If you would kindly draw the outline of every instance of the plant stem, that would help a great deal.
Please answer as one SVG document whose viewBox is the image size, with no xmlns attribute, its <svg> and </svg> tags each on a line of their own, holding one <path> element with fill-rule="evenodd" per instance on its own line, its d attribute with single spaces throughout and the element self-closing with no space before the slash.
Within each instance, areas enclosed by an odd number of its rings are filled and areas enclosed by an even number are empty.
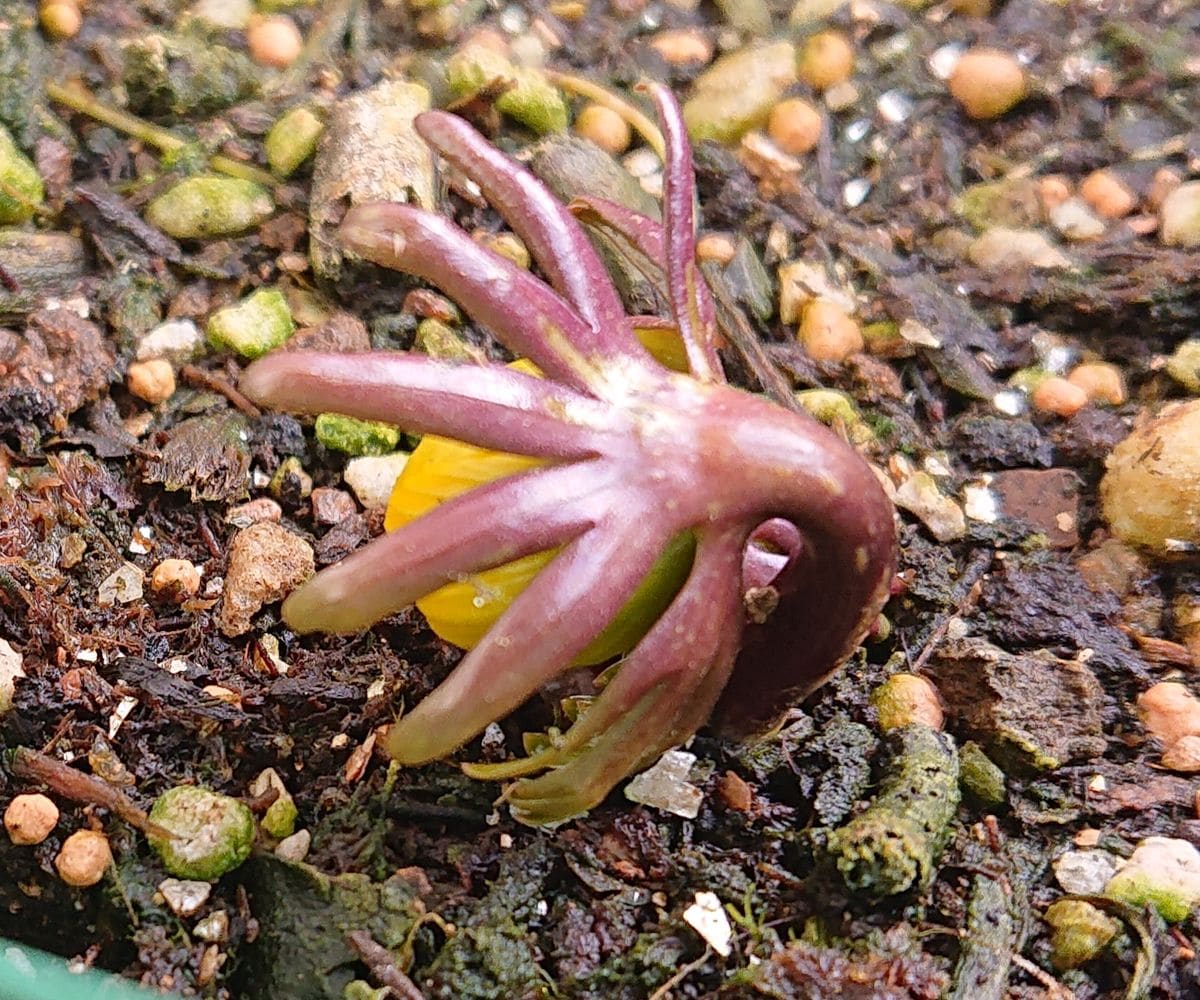
<svg viewBox="0 0 1200 1000">
<path fill-rule="evenodd" d="M 66 86 L 53 82 L 46 82 L 46 93 L 51 99 L 93 119 L 125 133 L 165 153 L 175 151 L 186 145 L 185 141 L 169 131 L 119 109 L 106 105 L 78 86 Z M 275 185 L 275 178 L 268 172 L 217 153 L 208 162 L 213 169 L 229 176 L 271 186 Z"/>
<path fill-rule="evenodd" d="M 574 74 L 547 69 L 546 74 L 552 82 L 563 89 L 592 101 L 615 112 L 628 122 L 642 137 L 661 159 L 665 159 L 665 142 L 662 133 L 652 120 L 623 98 L 599 84 Z"/>
</svg>

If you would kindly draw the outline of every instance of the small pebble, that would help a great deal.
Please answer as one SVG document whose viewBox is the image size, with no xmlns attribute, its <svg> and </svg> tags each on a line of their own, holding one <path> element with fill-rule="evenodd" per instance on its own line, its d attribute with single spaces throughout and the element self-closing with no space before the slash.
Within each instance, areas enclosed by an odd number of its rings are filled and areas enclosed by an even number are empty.
<svg viewBox="0 0 1200 1000">
<path fill-rule="evenodd" d="M 1048 219 L 1053 210 L 1068 200 L 1072 195 L 1072 190 L 1069 181 L 1061 175 L 1049 175 L 1038 179 L 1038 195 L 1043 211 Z"/>
<path fill-rule="evenodd" d="M 19 845 L 31 845 L 41 843 L 51 832 L 59 820 L 59 810 L 53 801 L 42 793 L 16 795 L 5 810 L 3 821 L 12 843 Z"/>
<path fill-rule="evenodd" d="M 11 709 L 15 692 L 15 681 L 26 676 L 23 667 L 23 656 L 6 640 L 0 637 L 0 717 Z"/>
<path fill-rule="evenodd" d="M 716 790 L 718 796 L 725 807 L 733 811 L 745 813 L 750 811 L 753 805 L 753 792 L 749 784 L 733 771 L 727 771 L 718 779 Z"/>
<path fill-rule="evenodd" d="M 625 797 L 630 801 L 650 806 L 689 819 L 696 819 L 703 799 L 703 791 L 687 780 L 692 766 L 696 760 L 695 755 L 684 751 L 668 750 L 652 767 L 634 777 L 625 788 Z"/>
<path fill-rule="evenodd" d="M 198 921 L 193 930 L 193 934 L 202 941 L 217 943 L 226 941 L 228 937 L 229 925 L 229 918 L 227 912 L 223 909 L 219 909 Z"/>
<path fill-rule="evenodd" d="M 164 402 L 172 396 L 176 388 L 176 381 L 174 371 L 169 361 L 160 358 L 144 361 L 133 362 L 129 367 L 127 374 L 127 386 L 131 394 L 153 405 Z"/>
<path fill-rule="evenodd" d="M 1067 377 L 1069 382 L 1084 390 L 1091 402 L 1115 406 L 1120 405 L 1126 401 L 1126 392 L 1121 371 L 1116 365 L 1102 362 L 1091 362 L 1077 365 Z"/>
<path fill-rule="evenodd" d="M 767 125 L 768 134 L 774 143 L 784 152 L 793 155 L 802 155 L 812 150 L 820 139 L 823 119 L 821 113 L 808 101 L 798 98 L 792 98 L 780 102 L 772 108 Z"/>
<path fill-rule="evenodd" d="M 1176 741 L 1164 751 L 1161 760 L 1162 766 L 1170 770 L 1185 773 L 1195 773 L 1200 772 L 1200 735 L 1185 735 Z"/>
<path fill-rule="evenodd" d="M 246 41 L 252 59 L 261 65 L 282 69 L 290 65 L 301 54 L 304 42 L 298 27 L 290 17 L 281 14 L 253 20 L 246 31 Z"/>
<path fill-rule="evenodd" d="M 1106 225 L 1091 209 L 1083 199 L 1078 197 L 1070 197 L 1049 210 L 1049 219 L 1054 228 L 1066 238 L 1073 241 L 1085 241 L 1097 239 L 1105 233 Z"/>
<path fill-rule="evenodd" d="M 1085 895 L 1095 895 L 1100 893 L 1116 871 L 1118 860 L 1114 855 L 1102 850 L 1067 851 L 1052 863 L 1058 885 L 1067 893 Z"/>
<path fill-rule="evenodd" d="M 62 881 L 71 886 L 83 888 L 94 885 L 101 880 L 112 861 L 112 854 L 108 840 L 102 833 L 91 830 L 79 830 L 69 836 L 63 844 L 54 864 Z"/>
<path fill-rule="evenodd" d="M 77 3 L 66 0 L 55 0 L 55 2 L 43 3 L 39 13 L 41 25 L 48 36 L 56 40 L 65 40 L 75 37 L 82 27 L 82 13 Z"/>
<path fill-rule="evenodd" d="M 736 247 L 732 238 L 727 233 L 711 233 L 701 236 L 696 245 L 696 256 L 701 261 L 714 261 L 723 266 L 728 264 L 734 257 L 736 253 Z"/>
<path fill-rule="evenodd" d="M 1138 714 L 1148 732 L 1169 747 L 1185 736 L 1200 736 L 1200 700 L 1182 683 L 1170 681 L 1155 684 L 1137 697 Z"/>
<path fill-rule="evenodd" d="M 823 91 L 849 80 L 854 68 L 854 50 L 846 36 L 839 31 L 827 30 L 813 35 L 804 42 L 799 53 L 797 65 L 798 76 L 816 91 Z"/>
<path fill-rule="evenodd" d="M 238 528 L 246 528 L 253 524 L 263 522 L 279 522 L 282 517 L 282 509 L 278 502 L 268 497 L 260 497 L 229 509 L 226 514 L 225 519 L 226 523 Z"/>
<path fill-rule="evenodd" d="M 99 584 L 97 595 L 97 604 L 102 607 L 111 607 L 118 603 L 127 604 L 140 600 L 143 595 L 144 572 L 133 563 L 125 562 Z"/>
<path fill-rule="evenodd" d="M 663 30 L 650 39 L 649 44 L 671 66 L 693 66 L 706 64 L 713 58 L 713 44 L 702 32 L 691 29 Z"/>
<path fill-rule="evenodd" d="M 798 332 L 798 337 L 807 354 L 814 360 L 841 363 L 849 356 L 862 350 L 864 343 L 859 324 L 836 303 L 828 299 L 818 298 L 809 303 L 803 311 Z"/>
<path fill-rule="evenodd" d="M 1129 214 L 1137 206 L 1137 199 L 1133 191 L 1110 170 L 1100 169 L 1089 174 L 1080 184 L 1080 195 L 1098 216 L 1105 219 L 1117 219 Z"/>
<path fill-rule="evenodd" d="M 151 574 L 150 582 L 151 590 L 155 593 L 177 603 L 196 595 L 200 589 L 201 577 L 199 569 L 187 559 L 170 558 L 162 561 L 156 565 Z"/>
<path fill-rule="evenodd" d="M 1036 230 L 1022 229 L 994 226 L 979 235 L 967 249 L 967 255 L 972 262 L 985 271 L 992 273 L 1035 268 L 1046 269 L 1066 269 L 1071 267 L 1071 260 L 1042 233 Z"/>
<path fill-rule="evenodd" d="M 914 724 L 922 724 L 939 731 L 944 727 L 944 714 L 937 689 L 926 677 L 908 673 L 898 673 L 891 676 L 872 693 L 871 702 L 876 709 L 880 730 L 886 732 Z"/>
<path fill-rule="evenodd" d="M 276 856 L 285 861 L 298 862 L 304 860 L 308 853 L 311 843 L 311 833 L 306 829 L 301 829 L 281 841 L 275 848 L 274 852 Z"/>
<path fill-rule="evenodd" d="M 1189 181 L 1178 186 L 1165 197 L 1160 208 L 1161 239 L 1164 245 L 1191 248 L 1200 247 L 1200 181 Z"/>
<path fill-rule="evenodd" d="M 1027 76 L 1019 61 L 1011 53 L 992 48 L 978 47 L 966 52 L 959 60 L 948 81 L 949 91 L 969 117 L 980 120 L 992 119 L 1001 116 L 1024 98 L 1028 90 Z"/>
<path fill-rule="evenodd" d="M 1149 209 L 1156 211 L 1160 209 L 1167 196 L 1182 184 L 1182 178 L 1178 171 L 1169 167 L 1162 167 L 1155 172 L 1146 196 L 1146 204 Z"/>
<path fill-rule="evenodd" d="M 590 141 L 611 155 L 617 156 L 623 153 L 629 146 L 632 138 L 630 126 L 620 114 L 600 104 L 590 103 L 579 112 L 574 123 L 574 130 L 577 135 Z"/>
<path fill-rule="evenodd" d="M 389 455 L 357 457 L 348 462 L 343 475 L 346 483 L 353 491 L 360 504 L 367 510 L 385 510 L 394 485 L 409 458 L 407 453 L 397 452 Z"/>
<path fill-rule="evenodd" d="M 1030 401 L 1036 410 L 1057 415 L 1068 419 L 1088 404 L 1088 394 L 1084 389 L 1065 378 L 1052 376 L 1042 380 L 1032 392 Z"/>
<path fill-rule="evenodd" d="M 313 489 L 310 498 L 314 520 L 319 524 L 330 526 L 338 524 L 353 516 L 358 510 L 353 498 L 345 491 L 328 487 L 318 487 Z"/>
<path fill-rule="evenodd" d="M 219 626 L 224 635 L 231 637 L 245 633 L 251 626 L 251 618 L 266 604 L 279 600 L 309 578 L 315 570 L 313 549 L 303 538 L 272 522 L 260 522 L 240 531 L 230 544 Z"/>
<path fill-rule="evenodd" d="M 210 897 L 213 886 L 211 882 L 196 880 L 182 880 L 168 877 L 158 884 L 157 889 L 164 899 L 169 909 L 177 916 L 186 918 L 194 915 L 200 910 Z"/>
</svg>

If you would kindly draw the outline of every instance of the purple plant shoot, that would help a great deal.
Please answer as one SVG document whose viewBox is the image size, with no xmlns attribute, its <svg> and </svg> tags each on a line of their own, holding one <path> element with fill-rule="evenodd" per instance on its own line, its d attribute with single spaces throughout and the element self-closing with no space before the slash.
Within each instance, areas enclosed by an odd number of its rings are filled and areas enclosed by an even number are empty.
<svg viewBox="0 0 1200 1000">
<path fill-rule="evenodd" d="M 560 550 L 444 681 L 391 728 L 387 750 L 404 765 L 442 759 L 526 700 L 569 665 L 611 622 L 673 538 L 690 531 L 696 543 L 690 573 L 661 616 L 605 677 L 601 692 L 568 731 L 538 753 L 498 765 L 464 765 L 473 776 L 517 780 L 505 792 L 515 817 L 532 825 L 558 822 L 591 809 L 623 778 L 689 737 L 710 718 L 726 733 L 759 731 L 828 678 L 859 643 L 887 599 L 896 554 L 893 511 L 871 468 L 849 445 L 814 419 L 725 384 L 713 303 L 695 262 L 692 153 L 675 99 L 665 87 L 651 84 L 667 142 L 663 225 L 596 198 L 563 207 L 533 175 L 503 155 L 460 118 L 434 110 L 417 118 L 418 132 L 450 163 L 475 181 L 533 254 L 545 282 L 477 243 L 445 217 L 405 205 L 376 202 L 352 208 L 339 234 L 350 252 L 438 285 L 515 353 L 536 363 L 544 379 L 496 365 L 455 365 L 403 353 L 277 353 L 253 364 L 242 379 L 242 391 L 265 406 L 310 413 L 333 411 L 545 460 L 531 469 L 462 493 L 318 574 L 286 599 L 283 617 L 297 631 L 355 632 L 454 581 L 535 552 Z M 686 349 L 690 372 L 669 372 L 644 349 L 616 291 L 572 209 L 622 234 L 662 266 L 675 328 Z M 749 619 L 744 592 L 768 581 L 779 597 L 772 612 Z M 772 558 L 750 538 L 757 532 L 789 556 Z"/>
</svg>

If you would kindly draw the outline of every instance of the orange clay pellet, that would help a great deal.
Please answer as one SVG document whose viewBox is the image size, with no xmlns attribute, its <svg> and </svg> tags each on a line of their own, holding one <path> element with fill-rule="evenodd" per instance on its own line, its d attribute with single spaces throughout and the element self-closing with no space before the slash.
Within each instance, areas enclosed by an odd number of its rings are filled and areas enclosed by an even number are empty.
<svg viewBox="0 0 1200 1000">
<path fill-rule="evenodd" d="M 1027 95 L 1028 85 L 1027 75 L 1020 63 L 1011 53 L 992 48 L 978 47 L 965 52 L 956 65 L 948 81 L 949 91 L 969 117 L 982 120 L 996 118 L 1008 111 Z"/>
<path fill-rule="evenodd" d="M 822 129 L 822 114 L 810 103 L 797 97 L 781 101 L 772 108 L 766 128 L 771 139 L 782 151 L 791 155 L 802 155 L 813 149 L 819 141 Z"/>
</svg>

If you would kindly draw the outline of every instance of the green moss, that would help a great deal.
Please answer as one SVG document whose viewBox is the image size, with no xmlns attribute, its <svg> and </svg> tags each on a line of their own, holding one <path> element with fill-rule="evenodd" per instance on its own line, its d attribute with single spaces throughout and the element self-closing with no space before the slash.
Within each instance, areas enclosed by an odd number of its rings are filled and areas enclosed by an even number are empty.
<svg viewBox="0 0 1200 1000">
<path fill-rule="evenodd" d="M 206 329 L 208 340 L 217 350 L 228 350 L 250 359 L 261 357 L 283 344 L 291 336 L 295 328 L 287 302 L 282 293 L 276 289 L 260 289 L 236 305 L 219 310 L 210 317 Z"/>
<path fill-rule="evenodd" d="M 515 66 L 504 56 L 480 45 L 468 45 L 453 55 L 446 63 L 447 79 L 451 90 L 459 97 L 469 96 L 498 81 L 511 81 L 512 86 L 495 99 L 495 108 L 539 134 L 564 131 L 568 123 L 568 110 L 562 94 L 541 71 L 530 67 Z"/>
<path fill-rule="evenodd" d="M 433 963 L 421 976 L 430 1000 L 491 1000 L 496 997 L 547 998 L 555 995 L 539 964 L 540 957 L 527 924 L 538 917 L 538 905 L 546 900 L 547 881 L 555 865 L 555 855 L 546 841 L 536 840 L 526 848 L 503 855 L 497 876 L 486 895 L 469 914 L 455 920 L 461 929 L 443 948 Z"/>
<path fill-rule="evenodd" d="M 1055 968 L 1060 971 L 1077 968 L 1094 958 L 1104 949 L 1120 930 L 1119 922 L 1108 916 L 1095 906 L 1085 901 L 1064 899 L 1054 903 L 1045 911 L 1044 920 L 1052 927 L 1051 944 L 1051 960 Z"/>
<path fill-rule="evenodd" d="M 361 963 L 345 939 L 349 931 L 366 931 L 381 946 L 397 955 L 409 942 L 409 938 L 424 909 L 411 882 L 398 875 L 377 883 L 364 874 L 352 873 L 329 877 L 306 864 L 286 862 L 267 854 L 256 856 L 245 868 L 243 878 L 254 902 L 254 914 L 263 929 L 251 945 L 243 945 L 233 983 L 235 994 L 262 1000 L 345 1000 L 347 988 L 361 975 Z M 349 996 L 368 997 L 369 993 L 350 992 Z"/>
<path fill-rule="evenodd" d="M 122 40 L 118 54 L 123 68 L 123 81 L 131 111 L 158 117 L 184 117 L 196 114 L 209 114 L 256 95 L 259 87 L 259 70 L 246 55 L 215 42 L 206 35 L 149 33 Z"/>
<path fill-rule="evenodd" d="M 868 808 L 847 824 L 831 832 L 826 849 L 849 889 L 877 896 L 892 895 L 929 884 L 935 872 L 935 865 L 950 834 L 950 825 L 959 801 L 959 763 L 952 739 L 921 724 L 895 731 L 896 751 L 881 782 L 879 792 Z"/>
<path fill-rule="evenodd" d="M 0 123 L 0 224 L 13 224 L 28 221 L 44 200 L 44 186 L 34 164 L 20 150 L 8 130 Z"/>
<path fill-rule="evenodd" d="M 400 429 L 394 425 L 378 421 L 363 420 L 338 414 L 326 413 L 319 415 L 314 423 L 317 440 L 327 448 L 353 455 L 382 455 L 396 450 L 401 434 Z"/>
<path fill-rule="evenodd" d="M 991 760 L 977 743 L 969 741 L 960 749 L 960 783 L 964 791 L 986 807 L 995 808 L 1003 805 L 1007 798 L 1006 777 L 1003 771 Z"/>
<path fill-rule="evenodd" d="M 249 809 L 235 799 L 196 786 L 178 786 L 167 791 L 156 800 L 149 814 L 149 820 L 175 836 L 168 838 L 148 837 L 170 874 L 181 878 L 213 881 L 242 864 L 250 854 L 255 834 L 255 821 Z"/>
</svg>

